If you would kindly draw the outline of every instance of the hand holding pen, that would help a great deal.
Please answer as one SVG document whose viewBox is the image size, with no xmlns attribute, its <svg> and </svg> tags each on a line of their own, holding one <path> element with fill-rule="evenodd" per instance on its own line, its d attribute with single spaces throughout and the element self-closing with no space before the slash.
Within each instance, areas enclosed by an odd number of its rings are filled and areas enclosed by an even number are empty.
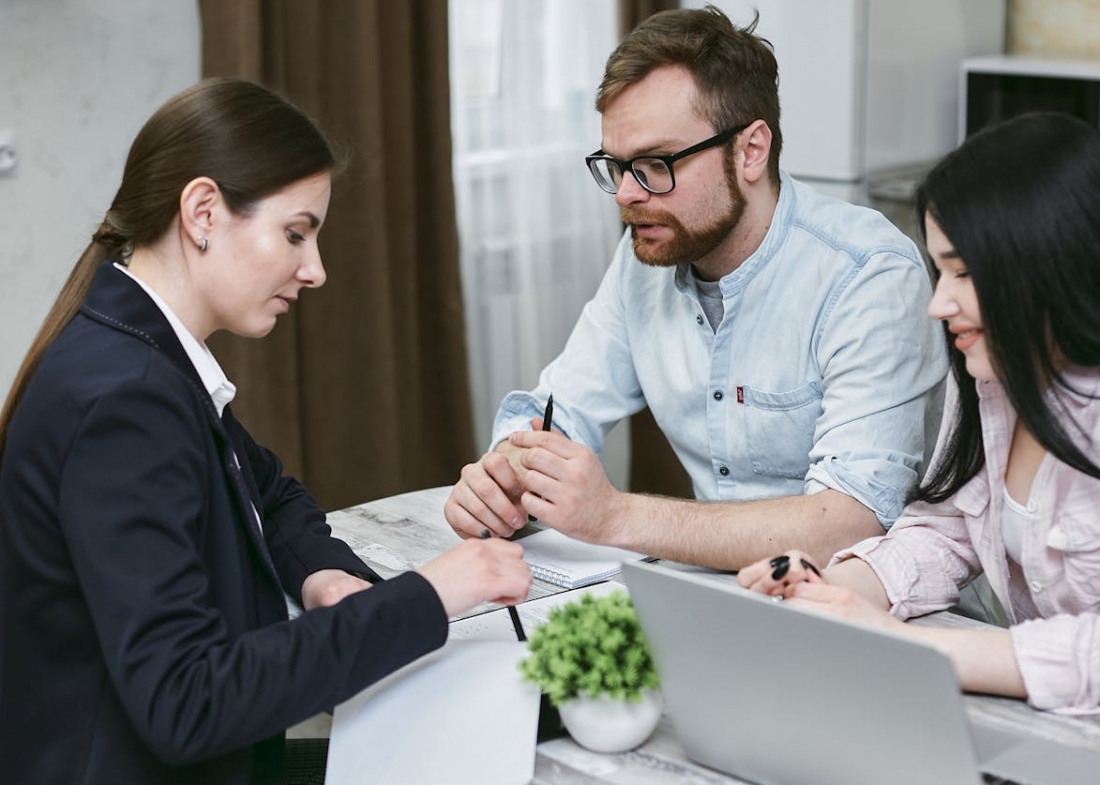
<svg viewBox="0 0 1100 785">
<path fill-rule="evenodd" d="M 572 439 L 561 429 L 560 425 L 551 431 L 537 430 L 517 430 L 508 435 L 509 445 L 517 450 L 524 471 L 520 476 L 523 492 L 520 501 L 526 514 L 533 515 L 546 525 L 576 539 L 598 544 L 609 544 L 623 522 L 624 496 L 609 479 L 598 455 L 587 445 Z M 534 427 L 540 425 L 537 418 L 532 418 Z"/>
<path fill-rule="evenodd" d="M 509 615 L 518 641 L 522 642 L 527 640 L 518 612 L 513 605 L 507 606 Z M 553 394 L 550 392 L 542 419 L 542 431 L 550 431 L 552 426 L 553 404 Z M 536 521 L 535 516 L 528 515 L 528 521 Z"/>
<path fill-rule="evenodd" d="M 460 537 L 485 537 L 485 532 L 502 537 L 510 537 L 527 524 L 527 513 L 520 501 L 523 492 L 522 479 L 526 471 L 521 459 L 527 449 L 503 441 L 478 460 L 463 467 L 461 474 L 444 506 L 444 517 Z M 543 431 L 552 430 L 553 404 L 552 395 L 547 401 L 541 424 Z M 539 422 L 537 417 L 532 417 L 532 426 Z"/>
<path fill-rule="evenodd" d="M 517 611 L 514 605 L 506 605 L 508 612 L 515 633 L 518 641 L 523 642 L 527 640 L 523 626 Z M 482 540 L 491 537 L 491 532 L 487 529 L 483 529 L 481 535 Z"/>
</svg>

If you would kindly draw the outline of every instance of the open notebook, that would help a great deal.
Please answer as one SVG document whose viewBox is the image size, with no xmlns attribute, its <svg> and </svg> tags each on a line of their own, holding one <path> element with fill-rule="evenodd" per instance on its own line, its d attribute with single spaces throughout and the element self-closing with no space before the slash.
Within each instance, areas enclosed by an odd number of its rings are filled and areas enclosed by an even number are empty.
<svg viewBox="0 0 1100 785">
<path fill-rule="evenodd" d="M 609 579 L 620 573 L 623 561 L 644 560 L 643 554 L 623 549 L 586 543 L 569 537 L 556 530 L 549 528 L 521 538 L 520 542 L 524 548 L 524 557 L 534 577 L 568 589 L 577 588 Z"/>
</svg>

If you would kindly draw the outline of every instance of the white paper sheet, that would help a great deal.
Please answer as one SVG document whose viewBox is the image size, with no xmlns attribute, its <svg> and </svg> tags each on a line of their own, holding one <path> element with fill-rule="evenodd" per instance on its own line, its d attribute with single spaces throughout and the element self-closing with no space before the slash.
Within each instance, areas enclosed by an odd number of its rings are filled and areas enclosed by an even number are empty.
<svg viewBox="0 0 1100 785">
<path fill-rule="evenodd" d="M 527 654 L 525 645 L 517 642 L 451 640 L 441 649 L 414 662 L 335 708 L 325 785 L 374 785 L 378 783 L 405 783 L 421 785 L 525 785 L 533 778 L 540 691 L 522 681 L 516 664 Z"/>
</svg>

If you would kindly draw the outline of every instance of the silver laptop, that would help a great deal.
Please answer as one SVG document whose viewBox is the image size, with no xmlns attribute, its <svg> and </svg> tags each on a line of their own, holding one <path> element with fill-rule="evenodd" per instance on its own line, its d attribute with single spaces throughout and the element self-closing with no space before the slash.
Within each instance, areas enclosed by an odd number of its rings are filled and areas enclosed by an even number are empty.
<svg viewBox="0 0 1100 785">
<path fill-rule="evenodd" d="M 1100 781 L 1100 753 L 970 724 L 956 675 L 947 656 L 937 649 L 885 632 L 836 620 L 744 590 L 736 584 L 658 564 L 626 562 L 622 572 L 648 640 L 661 678 L 668 715 L 689 759 L 761 785 L 973 785 L 1008 782 L 1031 785 L 1094 785 Z"/>
</svg>

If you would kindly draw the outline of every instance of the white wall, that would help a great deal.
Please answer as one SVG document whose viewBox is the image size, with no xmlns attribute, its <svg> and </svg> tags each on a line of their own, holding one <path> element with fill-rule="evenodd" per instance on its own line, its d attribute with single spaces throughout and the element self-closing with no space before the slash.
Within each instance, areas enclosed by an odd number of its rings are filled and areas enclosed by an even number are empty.
<svg viewBox="0 0 1100 785">
<path fill-rule="evenodd" d="M 67 274 L 99 224 L 119 184 L 128 146 L 146 118 L 168 98 L 199 79 L 201 41 L 197 0 L 0 0 L 0 131 L 14 131 L 18 161 L 15 173 L 0 177 L 0 400 L 5 397 L 23 356 Z"/>
</svg>

